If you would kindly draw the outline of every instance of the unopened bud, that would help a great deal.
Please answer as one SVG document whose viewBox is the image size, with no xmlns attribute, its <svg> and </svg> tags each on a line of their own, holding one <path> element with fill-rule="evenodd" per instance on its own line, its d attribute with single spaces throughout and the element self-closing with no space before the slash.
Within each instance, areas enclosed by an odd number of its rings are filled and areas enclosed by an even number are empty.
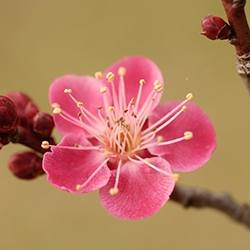
<svg viewBox="0 0 250 250">
<path fill-rule="evenodd" d="M 15 104 L 9 98 L 4 96 L 0 96 L 0 133 L 8 133 L 12 132 L 16 130 L 18 121 L 18 117 Z"/>
<path fill-rule="evenodd" d="M 230 39 L 232 34 L 232 30 L 229 24 L 227 23 L 221 18 L 217 16 L 213 16 L 211 15 L 203 18 L 201 25 L 202 26 L 202 30 L 201 34 L 212 40 L 213 40 L 220 39 L 218 40 Z"/>
<path fill-rule="evenodd" d="M 33 179 L 40 175 L 44 174 L 44 172 L 42 168 L 42 158 L 36 154 L 32 152 L 28 151 L 24 152 L 15 154 L 10 157 L 8 165 L 9 165 L 9 170 L 17 177 L 21 179 Z"/>
<path fill-rule="evenodd" d="M 54 123 L 53 118 L 50 114 L 42 112 L 38 112 L 33 119 L 33 128 L 34 132 L 38 133 L 41 135 L 46 137 L 51 135 L 51 133 L 54 127 Z"/>
<path fill-rule="evenodd" d="M 14 91 L 16 92 L 8 92 L 6 96 L 8 97 L 15 103 L 18 116 L 21 118 L 21 122 L 25 123 L 27 119 L 28 122 L 32 122 L 32 118 L 39 112 L 38 108 L 30 97 L 23 93 L 18 91 Z M 21 125 L 25 125 L 27 124 L 23 124 Z"/>
</svg>

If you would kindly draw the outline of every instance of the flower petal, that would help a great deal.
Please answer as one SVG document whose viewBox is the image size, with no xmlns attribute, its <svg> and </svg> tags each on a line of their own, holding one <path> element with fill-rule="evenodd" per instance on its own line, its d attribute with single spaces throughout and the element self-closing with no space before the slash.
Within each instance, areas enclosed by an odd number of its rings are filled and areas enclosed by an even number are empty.
<svg viewBox="0 0 250 250">
<path fill-rule="evenodd" d="M 109 195 L 109 190 L 113 187 L 115 180 L 114 176 L 111 177 L 109 183 L 100 190 L 101 204 L 114 216 L 123 219 L 138 220 L 152 215 L 155 213 L 165 204 L 173 190 L 175 182 L 173 177 L 171 175 L 171 171 L 169 163 L 165 160 L 159 157 L 151 158 L 144 159 L 170 174 L 169 177 L 150 168 L 144 163 L 138 163 L 138 164 L 129 161 L 122 166 L 119 183 L 119 193 L 113 196 Z"/>
<path fill-rule="evenodd" d="M 43 170 L 47 173 L 48 179 L 52 184 L 61 189 L 71 192 L 79 193 L 90 192 L 104 186 L 108 181 L 110 177 L 111 173 L 106 164 L 104 164 L 102 168 L 97 173 L 88 183 L 88 184 L 79 190 L 76 190 L 76 186 L 84 183 L 105 160 L 103 154 L 97 151 L 93 150 L 86 150 L 74 149 L 60 148 L 60 146 L 72 146 L 76 145 L 85 146 L 92 146 L 86 139 L 81 136 L 77 135 L 68 135 L 63 138 L 61 143 L 56 146 L 52 147 L 52 151 L 45 154 L 43 162 Z"/>
<path fill-rule="evenodd" d="M 163 137 L 165 141 L 174 139 L 183 136 L 184 132 L 189 131 L 193 132 L 193 139 L 178 142 L 174 144 L 163 146 L 156 146 L 148 149 L 153 155 L 159 155 L 167 160 L 170 164 L 173 171 L 186 172 L 192 171 L 200 167 L 209 160 L 216 146 L 216 137 L 214 128 L 207 116 L 195 103 L 191 102 L 187 104 L 187 110 L 178 117 L 170 124 L 157 134 Z M 178 101 L 172 101 L 159 106 L 155 109 L 153 114 L 149 118 L 149 126 L 169 112 L 181 102 Z"/>
<path fill-rule="evenodd" d="M 101 82 L 92 77 L 85 76 L 83 77 L 75 75 L 66 75 L 56 79 L 50 87 L 49 92 L 50 104 L 57 103 L 62 107 L 63 111 L 64 110 L 74 117 L 78 119 L 79 109 L 75 103 L 71 99 L 68 95 L 64 93 L 64 89 L 72 89 L 72 94 L 78 101 L 83 102 L 84 107 L 89 111 L 96 115 L 98 106 L 102 105 L 102 96 L 99 90 L 102 85 Z M 63 134 L 71 133 L 76 132 L 76 133 L 80 132 L 83 133 L 83 129 L 65 120 L 58 115 L 55 115 L 55 121 L 57 129 Z"/>
<path fill-rule="evenodd" d="M 145 81 L 143 88 L 141 99 L 139 107 L 145 102 L 150 92 L 153 90 L 155 81 L 158 80 L 163 84 L 163 78 L 160 70 L 156 64 L 149 59 L 141 56 L 135 56 L 133 57 L 127 57 L 123 58 L 105 70 L 106 73 L 111 72 L 115 74 L 115 78 L 114 82 L 117 90 L 119 85 L 119 80 L 118 71 L 120 67 L 124 67 L 126 70 L 126 74 L 124 78 L 125 80 L 125 86 L 127 104 L 134 97 L 136 99 L 139 87 L 139 80 L 144 79 Z M 161 94 L 158 94 L 154 104 L 153 108 L 157 106 L 160 100 Z"/>
</svg>

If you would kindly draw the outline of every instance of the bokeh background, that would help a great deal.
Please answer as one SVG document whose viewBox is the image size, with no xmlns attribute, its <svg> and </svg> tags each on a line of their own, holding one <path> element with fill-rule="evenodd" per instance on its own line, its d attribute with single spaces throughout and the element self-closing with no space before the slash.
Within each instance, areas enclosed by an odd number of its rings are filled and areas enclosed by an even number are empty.
<svg viewBox="0 0 250 250">
<path fill-rule="evenodd" d="M 213 121 L 217 131 L 218 147 L 211 161 L 202 169 L 194 173 L 181 175 L 180 182 L 187 185 L 200 186 L 216 191 L 229 191 L 240 201 L 250 201 L 250 161 L 249 157 L 250 135 L 249 97 L 235 70 L 234 49 L 224 41 L 209 41 L 200 35 L 200 21 L 203 16 L 210 14 L 225 16 L 220 1 L 181 1 L 159 0 L 150 1 L 140 0 L 108 0 L 104 1 L 92 0 L 12 0 L 8 1 L 0 0 L 0 94 L 13 90 L 24 90 L 33 97 L 44 111 L 50 111 L 47 99 L 48 87 L 53 79 L 65 73 L 91 74 L 104 68 L 122 56 L 140 54 L 151 58 L 161 67 L 167 83 L 164 99 L 181 99 L 190 91 L 194 93 L 196 102 L 205 109 Z M 142 221 L 132 222 L 115 220 L 100 206 L 97 193 L 80 196 L 74 196 L 56 189 L 47 182 L 45 176 L 33 181 L 24 181 L 14 178 L 7 168 L 7 159 L 11 153 L 23 147 L 10 145 L 0 152 L 0 248 L 5 250 L 84 249 L 96 250 L 131 249 L 143 250 L 156 249 L 189 249 L 196 250 L 225 249 L 230 250 L 250 248 L 250 235 L 248 230 L 232 221 L 223 215 L 211 210 L 186 210 L 170 201 L 157 215 Z M 248 1 L 247 8 L 248 18 L 250 19 L 250 5 Z"/>
</svg>

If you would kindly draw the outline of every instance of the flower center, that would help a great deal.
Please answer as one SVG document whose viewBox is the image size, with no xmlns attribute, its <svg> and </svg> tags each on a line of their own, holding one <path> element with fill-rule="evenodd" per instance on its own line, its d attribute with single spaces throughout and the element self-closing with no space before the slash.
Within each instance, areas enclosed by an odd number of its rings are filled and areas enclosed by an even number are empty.
<svg viewBox="0 0 250 250">
<path fill-rule="evenodd" d="M 140 143 L 140 132 L 136 132 L 136 124 L 135 117 L 127 112 L 124 116 L 117 119 L 113 113 L 115 119 L 108 119 L 106 128 L 104 136 L 104 148 L 107 154 L 118 159 L 125 160 L 129 157 L 133 155 L 133 151 Z"/>
</svg>

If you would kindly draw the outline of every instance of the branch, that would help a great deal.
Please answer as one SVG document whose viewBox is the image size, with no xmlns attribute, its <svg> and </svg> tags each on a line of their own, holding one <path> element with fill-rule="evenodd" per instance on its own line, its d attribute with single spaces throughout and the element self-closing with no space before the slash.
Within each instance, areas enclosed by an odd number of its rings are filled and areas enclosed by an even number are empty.
<svg viewBox="0 0 250 250">
<path fill-rule="evenodd" d="M 211 15 L 206 17 L 202 21 L 202 30 L 201 34 L 205 35 L 207 37 L 212 40 L 223 40 L 228 39 L 235 48 L 237 60 L 237 71 L 240 76 L 248 89 L 250 94 L 250 32 L 245 12 L 245 8 L 246 0 L 221 0 L 225 10 L 229 23 L 228 25 L 221 17 Z"/>
<path fill-rule="evenodd" d="M 229 194 L 225 193 L 214 193 L 204 189 L 198 188 L 189 187 L 185 187 L 177 185 L 174 190 L 171 196 L 171 200 L 176 202 L 180 204 L 184 207 L 187 208 L 193 207 L 198 208 L 212 208 L 223 213 L 227 215 L 237 222 L 242 224 L 250 228 L 250 205 L 246 204 L 240 204 L 235 201 Z"/>
<path fill-rule="evenodd" d="M 245 12 L 245 8 L 246 0 L 222 0 L 223 5 L 229 22 L 233 30 L 233 36 L 230 40 L 235 47 L 237 58 L 237 69 L 238 73 L 246 84 L 246 85 L 250 93 L 250 32 Z"/>
</svg>

